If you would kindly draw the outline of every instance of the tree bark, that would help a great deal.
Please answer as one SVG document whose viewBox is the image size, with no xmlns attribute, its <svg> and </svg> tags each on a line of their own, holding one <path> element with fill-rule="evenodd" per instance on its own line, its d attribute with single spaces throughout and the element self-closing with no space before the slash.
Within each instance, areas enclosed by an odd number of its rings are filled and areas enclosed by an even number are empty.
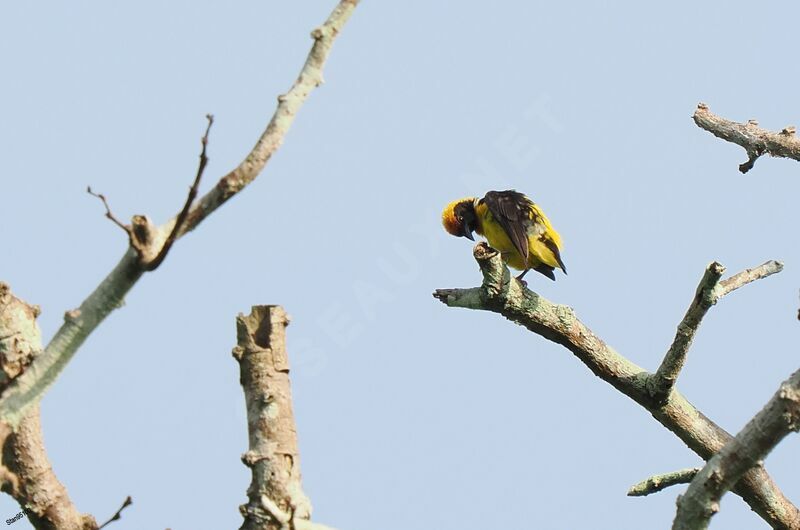
<svg viewBox="0 0 800 530">
<path fill-rule="evenodd" d="M 252 480 L 247 492 L 249 502 L 239 508 L 245 520 L 240 530 L 280 530 L 296 520 L 310 520 L 312 504 L 302 490 L 297 436 L 292 404 L 285 330 L 290 318 L 280 306 L 254 306 L 248 316 L 237 316 L 237 345 L 232 352 L 240 366 L 240 381 L 244 391 L 248 422 L 249 449 L 242 457 L 243 463 L 252 470 Z"/>
<path fill-rule="evenodd" d="M 520 282 L 512 278 L 499 253 L 483 242 L 475 246 L 474 255 L 483 275 L 482 287 L 466 289 L 438 289 L 433 296 L 449 306 L 495 312 L 541 336 L 567 348 L 596 375 L 638 403 L 652 414 L 655 419 L 675 434 L 691 449 L 707 461 L 731 440 L 732 436 L 700 412 L 674 388 L 663 403 L 653 399 L 648 383 L 654 375 L 633 363 L 609 346 L 577 318 L 574 311 L 569 307 L 555 304 L 522 286 Z M 736 484 L 734 491 L 744 499 L 754 511 L 775 528 L 786 530 L 800 529 L 800 512 L 784 495 L 762 467 L 749 469 Z M 756 275 L 746 271 L 730 279 L 740 278 L 725 285 L 728 292 Z"/>
</svg>

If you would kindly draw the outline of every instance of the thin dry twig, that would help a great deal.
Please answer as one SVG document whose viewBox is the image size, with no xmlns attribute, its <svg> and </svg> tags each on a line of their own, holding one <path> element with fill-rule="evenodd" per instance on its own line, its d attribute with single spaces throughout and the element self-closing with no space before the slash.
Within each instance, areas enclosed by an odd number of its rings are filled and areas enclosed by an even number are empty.
<svg viewBox="0 0 800 530">
<path fill-rule="evenodd" d="M 128 506 L 132 504 L 132 500 L 131 496 L 127 496 L 127 497 L 121 506 L 114 515 L 110 518 L 104 523 L 98 527 L 98 530 L 101 530 L 112 522 L 121 519 L 121 512 Z"/>
<path fill-rule="evenodd" d="M 709 459 L 731 440 L 732 436 L 696 409 L 678 390 L 674 389 L 663 404 L 655 404 L 647 387 L 647 379 L 652 375 L 615 351 L 579 320 L 571 308 L 555 304 L 522 286 L 512 278 L 499 253 L 484 243 L 479 243 L 475 248 L 474 255 L 483 275 L 481 287 L 466 289 L 439 289 L 433 295 L 448 306 L 495 312 L 541 336 L 567 348 L 595 374 L 641 405 L 658 421 L 675 434 L 691 449 L 704 459 Z M 800 512 L 782 492 L 761 466 L 747 471 L 736 484 L 734 491 L 744 499 L 750 507 L 774 528 L 785 530 L 795 530 L 800 527 Z"/>
<path fill-rule="evenodd" d="M 738 167 L 741 173 L 746 173 L 752 169 L 757 159 L 766 153 L 774 157 L 789 158 L 800 161 L 800 140 L 795 135 L 797 129 L 793 126 L 787 126 L 779 132 L 774 132 L 758 127 L 757 121 L 751 119 L 746 123 L 737 123 L 718 116 L 712 113 L 706 104 L 700 102 L 692 118 L 698 126 L 718 137 L 741 146 L 746 150 L 749 159 Z"/>
<path fill-rule="evenodd" d="M 671 486 L 679 484 L 689 483 L 700 470 L 702 468 L 696 467 L 694 468 L 688 468 L 652 476 L 632 486 L 627 493 L 628 496 L 646 496 L 663 490 Z"/>
<path fill-rule="evenodd" d="M 209 133 L 214 120 L 213 115 L 207 113 L 206 118 L 208 122 L 205 133 L 201 139 L 202 148 L 199 158 L 198 168 L 195 179 L 190 189 L 183 208 L 177 217 L 174 225 L 169 235 L 165 241 L 156 257 L 144 267 L 148 271 L 153 271 L 163 262 L 181 230 L 184 228 L 188 215 L 196 197 L 201 179 L 208 162 L 208 158 L 206 153 Z"/>
<path fill-rule="evenodd" d="M 105 216 L 126 232 L 130 237 L 131 231 L 130 227 L 126 225 L 117 219 L 112 212 L 106 198 L 103 194 L 94 193 L 90 186 L 87 186 L 87 193 L 101 200 L 106 210 Z"/>
</svg>

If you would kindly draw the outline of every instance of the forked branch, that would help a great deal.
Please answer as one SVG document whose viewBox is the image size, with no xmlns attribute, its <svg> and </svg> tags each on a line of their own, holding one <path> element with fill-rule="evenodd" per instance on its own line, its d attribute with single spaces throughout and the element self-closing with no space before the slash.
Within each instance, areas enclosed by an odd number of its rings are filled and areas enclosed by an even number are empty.
<svg viewBox="0 0 800 530">
<path fill-rule="evenodd" d="M 187 218 L 196 197 L 201 179 L 208 162 L 207 152 L 208 138 L 213 121 L 213 115 L 206 115 L 208 123 L 205 133 L 201 139 L 202 146 L 198 168 L 194 181 L 190 189 L 183 208 L 177 216 L 168 236 L 164 239 L 158 236 L 159 231 L 155 228 L 147 217 L 139 215 L 134 216 L 130 227 L 120 221 L 112 212 L 105 196 L 92 191 L 91 187 L 86 188 L 89 194 L 101 200 L 106 210 L 105 216 L 125 231 L 128 236 L 130 246 L 138 255 L 138 266 L 144 272 L 150 272 L 156 269 L 164 260 L 179 234 L 185 226 Z"/>
<path fill-rule="evenodd" d="M 483 282 L 480 287 L 465 289 L 439 289 L 433 295 L 448 306 L 482 310 L 498 313 L 540 335 L 567 348 L 595 374 L 638 403 L 652 414 L 654 418 L 676 435 L 703 459 L 709 459 L 732 439 L 731 435 L 706 417 L 684 398 L 677 389 L 673 389 L 662 404 L 655 403 L 649 392 L 647 382 L 652 375 L 615 351 L 579 320 L 571 308 L 552 303 L 513 280 L 499 253 L 484 243 L 475 246 L 474 255 L 483 275 Z M 773 527 L 787 530 L 800 528 L 800 512 L 784 495 L 762 467 L 749 469 L 737 482 L 734 491 L 748 503 L 750 507 Z"/>
<path fill-rule="evenodd" d="M 772 260 L 754 268 L 746 270 L 720 282 L 720 279 L 726 268 L 717 262 L 709 264 L 699 284 L 694 297 L 682 321 L 678 326 L 675 338 L 657 371 L 648 380 L 648 388 L 654 400 L 659 404 L 664 401 L 673 387 L 684 364 L 693 339 L 705 314 L 720 298 L 746 284 L 779 272 L 783 269 L 782 263 Z"/>
<path fill-rule="evenodd" d="M 286 94 L 279 96 L 277 108 L 263 133 L 245 159 L 193 205 L 185 216 L 185 222 L 180 222 L 180 214 L 160 227 L 155 227 L 145 216 L 135 216 L 131 227 L 138 241 L 146 241 L 148 248 L 156 250 L 145 262 L 151 263 L 171 235 L 175 240 L 198 226 L 204 219 L 256 178 L 282 143 L 299 110 L 313 89 L 322 83 L 322 69 L 334 42 L 360 0 L 341 0 L 324 24 L 311 32 L 314 43 L 296 81 Z M 86 338 L 113 310 L 122 305 L 125 296 L 144 273 L 140 265 L 140 252 L 130 247 L 117 265 L 79 307 L 65 313 L 65 321 L 45 349 L 28 368 L 0 397 L 0 417 L 14 425 L 18 424 L 27 408 L 36 403 L 60 373 Z"/>
</svg>

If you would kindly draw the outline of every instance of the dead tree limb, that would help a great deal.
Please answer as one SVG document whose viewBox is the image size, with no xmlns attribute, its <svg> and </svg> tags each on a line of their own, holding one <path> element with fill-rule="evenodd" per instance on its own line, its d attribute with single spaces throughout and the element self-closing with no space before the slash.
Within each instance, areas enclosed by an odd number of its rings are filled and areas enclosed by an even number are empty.
<svg viewBox="0 0 800 530">
<path fill-rule="evenodd" d="M 14 432 L 8 423 L 0 423 L 0 446 L 2 450 L 2 464 L 0 468 L 1 489 L 15 499 L 26 512 L 30 522 L 36 529 L 83 530 L 98 530 L 97 523 L 91 515 L 80 513 L 69 498 L 66 488 L 56 477 L 45 450 L 40 422 L 40 412 L 37 404 L 26 411 Z M 38 307 L 30 305 L 14 296 L 6 284 L 0 282 L 0 358 L 2 386 L 8 386 L 41 352 L 41 338 L 36 318 L 39 313 Z"/>
<path fill-rule="evenodd" d="M 161 226 L 155 226 L 146 216 L 134 216 L 131 227 L 141 248 L 130 246 L 118 264 L 78 308 L 67 312 L 64 323 L 41 354 L 31 364 L 0 396 L 0 417 L 14 426 L 19 424 L 27 408 L 35 404 L 55 380 L 84 341 L 114 309 L 121 306 L 125 296 L 146 271 L 142 266 L 142 254 L 146 264 L 156 259 L 171 233 L 176 240 L 198 226 L 204 219 L 255 179 L 282 143 L 299 110 L 312 90 L 322 83 L 322 70 L 333 43 L 360 0 L 341 0 L 325 23 L 312 32 L 314 43 L 296 81 L 286 94 L 279 96 L 276 110 L 263 133 L 251 151 L 239 165 L 225 176 L 189 210 L 182 227 L 174 232 L 178 216 Z"/>
<path fill-rule="evenodd" d="M 302 528 L 322 530 L 323 526 L 310 522 L 312 504 L 302 490 L 297 436 L 292 404 L 285 329 L 290 319 L 281 306 L 254 306 L 248 316 L 240 314 L 237 318 L 237 345 L 233 350 L 233 355 L 240 365 L 240 381 L 244 390 L 248 421 L 249 449 L 242 457 L 243 463 L 251 470 L 252 478 L 248 493 L 248 503 L 239 507 L 245 521 L 240 530 L 282 530 L 290 528 Z"/>
<path fill-rule="evenodd" d="M 703 530 L 707 528 L 711 517 L 718 511 L 721 498 L 750 469 L 763 469 L 763 460 L 772 449 L 788 434 L 800 430 L 800 369 L 785 381 L 763 409 L 750 420 L 745 427 L 716 454 L 707 463 L 691 482 L 687 490 L 678 500 L 678 510 L 672 526 L 672 530 Z"/>
<path fill-rule="evenodd" d="M 607 344 L 579 320 L 571 308 L 552 303 L 513 280 L 499 253 L 484 243 L 475 246 L 474 255 L 483 275 L 481 287 L 466 289 L 439 289 L 433 295 L 448 306 L 495 312 L 541 336 L 567 348 L 596 375 L 638 403 L 652 414 L 655 419 L 675 434 L 692 450 L 705 460 L 709 459 L 731 440 L 732 436 L 701 413 L 674 388 L 664 403 L 659 403 L 654 400 L 648 388 L 648 381 L 654 376 L 624 357 Z M 784 495 L 762 467 L 757 467 L 746 472 L 736 484 L 734 491 L 743 498 L 754 511 L 775 528 L 787 530 L 800 528 L 800 512 Z"/>
<path fill-rule="evenodd" d="M 725 280 L 719 281 L 726 268 L 717 262 L 710 263 L 701 280 L 691 304 L 677 329 L 676 335 L 661 364 L 653 376 L 648 379 L 649 391 L 656 402 L 661 403 L 668 397 L 684 364 L 693 339 L 705 314 L 721 297 L 746 284 L 779 272 L 783 269 L 783 265 L 776 261 L 769 261 L 759 266 L 746 270 Z"/>
<path fill-rule="evenodd" d="M 693 117 L 696 124 L 703 129 L 722 139 L 736 144 L 744 148 L 748 156 L 748 160 L 738 166 L 741 173 L 746 173 L 752 169 L 757 159 L 766 154 L 776 157 L 789 158 L 800 161 L 800 140 L 796 136 L 796 127 L 791 125 L 784 128 L 779 132 L 770 131 L 759 127 L 757 121 L 751 119 L 746 123 L 738 123 L 718 116 L 712 113 L 706 104 L 699 103 Z"/>
</svg>

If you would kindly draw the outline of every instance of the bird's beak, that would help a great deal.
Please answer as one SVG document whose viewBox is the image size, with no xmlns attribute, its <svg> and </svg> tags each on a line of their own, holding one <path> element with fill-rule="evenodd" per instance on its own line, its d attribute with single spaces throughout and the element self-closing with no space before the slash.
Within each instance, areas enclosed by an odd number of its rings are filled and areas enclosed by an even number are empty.
<svg viewBox="0 0 800 530">
<path fill-rule="evenodd" d="M 472 231 L 465 223 L 463 232 L 463 236 L 473 241 L 475 241 L 474 237 L 472 233 Z"/>
</svg>

